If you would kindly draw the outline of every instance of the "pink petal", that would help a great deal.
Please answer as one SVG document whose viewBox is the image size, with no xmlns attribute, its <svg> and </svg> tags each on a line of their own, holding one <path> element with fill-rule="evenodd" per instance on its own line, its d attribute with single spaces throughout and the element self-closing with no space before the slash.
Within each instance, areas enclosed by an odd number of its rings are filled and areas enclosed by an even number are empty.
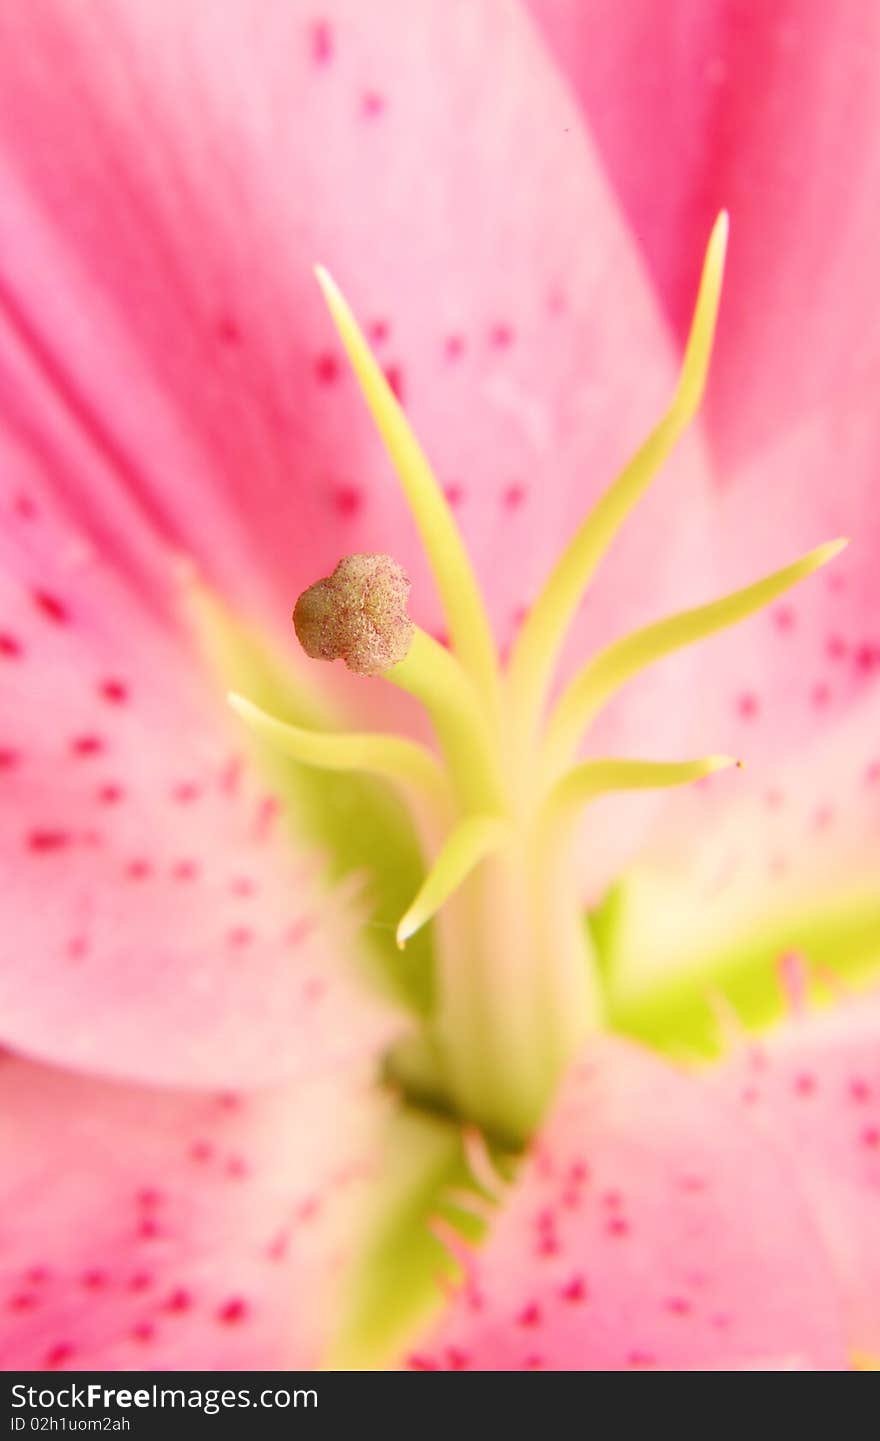
<svg viewBox="0 0 880 1441">
<path fill-rule="evenodd" d="M 472 1256 L 472 1273 L 439 1329 L 410 1360 L 411 1365 L 501 1370 L 538 1368 L 584 1370 L 739 1368 L 753 1366 L 843 1368 L 844 1358 L 838 1300 L 826 1257 L 793 1183 L 792 1170 L 696 1078 L 683 1075 L 634 1047 L 610 1040 L 596 1040 L 575 1067 L 483 1250 Z"/>
<path fill-rule="evenodd" d="M 880 201 L 880 12 L 870 5 L 835 6 L 786 0 L 745 8 L 734 0 L 615 3 L 529 0 L 556 58 L 575 86 L 585 122 L 599 147 L 680 340 L 685 334 L 703 234 L 722 205 L 732 212 L 729 261 L 705 416 L 718 482 L 711 589 L 719 593 L 837 534 L 854 538 L 850 551 L 822 579 L 806 584 L 774 610 L 742 627 L 730 641 L 712 641 L 699 656 L 695 745 L 734 750 L 752 763 L 776 761 L 804 744 L 873 684 L 880 668 L 875 551 L 880 520 L 875 483 L 880 454 L 877 402 L 880 290 L 873 219 Z"/>
<path fill-rule="evenodd" d="M 350 1229 L 350 1213 L 365 1185 L 372 1147 L 373 1104 L 353 1077 L 241 1098 L 231 1094 L 211 1098 L 93 1082 L 7 1057 L 0 1065 L 2 1209 L 0 1228 L 0 1308 L 4 1312 L 0 1364 L 7 1369 L 248 1369 L 315 1366 L 319 1360 Z"/>
<path fill-rule="evenodd" d="M 354 946 L 343 903 L 321 891 L 312 864 L 292 851 L 274 798 L 257 789 L 245 765 L 233 719 L 182 639 L 174 592 L 151 585 L 151 599 L 166 606 L 159 614 L 138 595 L 134 564 L 125 582 L 107 565 L 71 516 L 48 497 L 30 455 L 6 437 L 2 452 L 4 528 L 0 537 L 0 855 L 3 931 L 0 947 L 0 1023 L 3 1041 L 26 1053 L 98 1074 L 165 1083 L 249 1086 L 297 1074 L 381 1044 L 390 1029 L 346 965 Z"/>
<path fill-rule="evenodd" d="M 709 402 L 712 436 L 727 476 L 733 463 L 828 400 L 863 371 L 876 347 L 880 286 L 873 221 L 880 195 L 880 13 L 870 3 L 828 7 L 819 0 L 776 0 L 768 5 L 744 6 L 736 0 L 674 0 L 662 5 L 636 0 L 622 7 L 609 0 L 527 0 L 575 91 L 680 338 L 685 334 L 701 236 L 721 206 L 731 209 L 733 239 L 720 337 Z"/>
<path fill-rule="evenodd" d="M 670 354 L 633 246 L 570 100 L 515 6 L 391 2 L 377 16 L 350 0 L 262 5 L 258 25 L 244 2 L 208 8 L 119 2 L 92 16 L 65 0 L 38 0 L 0 32 L 0 59 L 27 49 L 29 66 L 10 63 L 0 74 L 0 134 L 12 161 L 2 273 L 7 348 L 25 343 L 33 386 L 51 381 L 57 402 L 76 414 L 113 468 L 100 484 L 75 478 L 80 504 L 119 506 L 119 480 L 159 531 L 196 556 L 226 593 L 284 625 L 296 592 L 354 549 L 393 551 L 414 575 L 414 614 L 433 631 L 441 624 L 412 530 L 312 282 L 312 261 L 323 259 L 344 285 L 395 380 L 466 531 L 503 645 L 571 528 L 653 420 L 671 389 Z M 681 508 L 663 547 L 654 542 L 665 510 L 658 500 L 620 550 L 613 578 L 597 589 L 576 650 L 677 594 L 682 574 L 701 563 L 702 461 L 694 443 L 682 448 L 664 497 Z"/>
<path fill-rule="evenodd" d="M 830 1012 L 799 1020 L 739 1052 L 726 1067 L 718 1087 L 738 1102 L 752 1121 L 783 1145 L 797 1183 L 809 1201 L 843 1283 L 847 1309 L 848 1340 L 853 1351 L 880 1355 L 880 1235 L 876 1221 L 880 1204 L 880 999 L 873 997 L 849 1001 Z"/>
</svg>

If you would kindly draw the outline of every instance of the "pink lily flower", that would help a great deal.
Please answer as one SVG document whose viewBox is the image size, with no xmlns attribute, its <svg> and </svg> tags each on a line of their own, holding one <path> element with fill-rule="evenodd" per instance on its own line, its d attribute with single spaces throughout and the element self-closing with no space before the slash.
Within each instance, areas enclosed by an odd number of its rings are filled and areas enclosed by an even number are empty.
<svg viewBox="0 0 880 1441">
<path fill-rule="evenodd" d="M 880 1182 L 880 1012 L 868 993 L 877 962 L 878 635 L 873 631 L 878 273 L 873 254 L 880 20 L 872 4 L 739 6 L 423 0 L 200 4 L 35 0 L 0 14 L 0 418 L 0 845 L 2 849 L 0 1363 L 7 1368 L 253 1368 L 363 1365 L 495 1369 L 847 1369 L 880 1356 L 876 1199 Z M 372 628 L 351 632 L 346 581 L 297 606 L 307 650 L 335 647 L 375 679 L 305 659 L 288 629 L 293 601 L 344 557 L 375 556 Z M 735 225 L 711 381 L 699 420 L 726 249 L 725 204 Z"/>
</svg>

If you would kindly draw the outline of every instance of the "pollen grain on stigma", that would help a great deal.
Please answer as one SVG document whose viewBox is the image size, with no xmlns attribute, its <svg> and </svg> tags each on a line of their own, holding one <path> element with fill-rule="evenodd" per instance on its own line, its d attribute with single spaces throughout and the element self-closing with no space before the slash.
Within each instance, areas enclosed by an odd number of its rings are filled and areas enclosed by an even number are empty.
<svg viewBox="0 0 880 1441">
<path fill-rule="evenodd" d="M 575 532 L 526 617 L 508 663 L 502 667 L 477 579 L 449 505 L 386 378 L 335 283 L 320 266 L 316 273 L 333 320 L 409 504 L 443 604 L 451 644 L 447 650 L 414 624 L 404 612 L 409 584 L 396 562 L 385 556 L 351 556 L 298 599 L 295 626 L 308 654 L 319 659 L 343 658 L 351 668 L 380 677 L 417 697 L 432 721 L 440 754 L 402 737 L 372 733 L 320 733 L 289 726 L 235 694 L 230 703 L 254 730 L 305 764 L 372 771 L 395 783 L 411 807 L 427 858 L 425 878 L 396 928 L 399 946 L 429 921 L 435 921 L 436 1005 L 415 1045 L 415 1069 L 459 1115 L 517 1144 L 529 1138 L 576 1048 L 603 1022 L 600 985 L 574 882 L 574 825 L 585 805 L 609 792 L 685 785 L 736 762 L 723 754 L 688 760 L 576 759 L 585 730 L 623 684 L 659 658 L 736 623 L 769 604 L 836 555 L 846 542 L 827 544 L 739 591 L 654 623 L 609 645 L 586 663 L 547 713 L 555 668 L 584 590 L 616 535 L 699 407 L 705 386 L 719 305 L 728 228 L 724 212 L 711 233 L 679 382 L 668 411 Z"/>
</svg>

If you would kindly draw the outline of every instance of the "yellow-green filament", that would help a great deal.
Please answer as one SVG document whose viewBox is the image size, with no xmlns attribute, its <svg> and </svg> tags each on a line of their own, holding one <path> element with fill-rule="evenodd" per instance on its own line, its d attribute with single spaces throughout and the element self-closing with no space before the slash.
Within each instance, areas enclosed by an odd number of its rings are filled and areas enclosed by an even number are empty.
<svg viewBox="0 0 880 1441">
<path fill-rule="evenodd" d="M 276 750 L 303 764 L 333 771 L 363 771 L 381 776 L 395 783 L 407 797 L 413 793 L 431 806 L 433 812 L 447 813 L 450 802 L 450 793 L 446 775 L 435 758 L 427 748 L 415 742 L 393 735 L 372 733 L 322 732 L 292 725 L 269 714 L 245 698 L 233 692 L 227 696 L 230 706 L 252 731 Z"/>
<path fill-rule="evenodd" d="M 545 768 L 551 773 L 568 763 L 586 727 L 609 697 L 634 675 L 669 654 L 739 622 L 766 606 L 784 592 L 828 562 L 844 548 L 846 540 L 838 540 L 818 547 L 797 561 L 751 585 L 708 604 L 688 610 L 649 625 L 611 644 L 597 655 L 571 682 L 549 719 L 545 747 Z"/>
<path fill-rule="evenodd" d="M 471 681 L 457 658 L 420 628 L 415 626 L 411 645 L 406 658 L 384 673 L 384 678 L 419 699 L 431 717 L 454 784 L 464 808 L 474 810 L 504 810 L 505 803 L 498 751 L 483 707 Z"/>
<path fill-rule="evenodd" d="M 569 770 L 548 795 L 541 808 L 541 819 L 550 824 L 564 824 L 574 820 L 584 806 L 601 796 L 610 792 L 668 788 L 692 783 L 718 771 L 740 764 L 732 757 L 721 754 L 686 762 L 652 762 L 637 760 L 604 759 L 585 762 Z"/>
<path fill-rule="evenodd" d="M 479 586 L 450 509 L 402 409 L 376 361 L 350 309 L 328 272 L 318 265 L 316 275 L 332 317 L 356 375 L 363 394 L 396 471 L 417 526 L 438 588 L 454 648 L 483 694 L 493 706 L 497 703 L 498 667 L 495 646 Z"/>
<path fill-rule="evenodd" d="M 464 820 L 449 836 L 412 903 L 398 925 L 397 938 L 400 947 L 433 917 L 450 896 L 458 889 L 481 861 L 500 848 L 511 833 L 511 825 L 495 816 L 478 815 Z"/>
<path fill-rule="evenodd" d="M 707 248 L 698 296 L 678 386 L 669 410 L 606 493 L 600 499 L 558 561 L 524 623 L 510 659 L 510 685 L 518 721 L 527 742 L 531 736 L 541 712 L 552 671 L 585 588 L 615 536 L 698 409 L 705 386 L 719 306 L 728 233 L 728 215 L 723 211 L 715 223 Z"/>
</svg>

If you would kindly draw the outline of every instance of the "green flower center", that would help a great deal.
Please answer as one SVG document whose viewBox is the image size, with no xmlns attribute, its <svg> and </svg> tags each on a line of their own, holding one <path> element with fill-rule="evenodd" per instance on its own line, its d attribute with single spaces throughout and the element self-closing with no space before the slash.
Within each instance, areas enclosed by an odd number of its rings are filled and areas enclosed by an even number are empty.
<svg viewBox="0 0 880 1441">
<path fill-rule="evenodd" d="M 845 542 L 833 542 L 737 592 L 645 627 L 592 656 L 549 709 L 549 691 L 570 624 L 594 572 L 620 529 L 699 406 L 705 385 L 719 305 L 728 223 L 722 214 L 710 238 L 680 380 L 670 408 L 567 545 L 527 616 L 506 667 L 497 653 L 480 588 L 449 507 L 398 403 L 345 302 L 326 271 L 318 270 L 319 283 L 416 522 L 442 601 L 450 638 L 448 650 L 411 623 L 404 610 L 409 584 L 396 562 L 385 556 L 348 556 L 329 579 L 314 583 L 297 602 L 295 622 L 305 650 L 316 659 L 342 658 L 354 670 L 377 675 L 415 696 L 427 711 L 437 738 L 436 752 L 397 735 L 323 731 L 289 725 L 236 693 L 229 698 L 236 711 L 260 736 L 301 763 L 333 770 L 374 772 L 395 784 L 411 812 L 425 855 L 423 880 L 396 925 L 397 944 L 402 947 L 429 922 L 434 922 L 434 1004 L 416 1037 L 392 1057 L 393 1070 L 411 1092 L 427 1095 L 509 1143 L 522 1144 L 536 1127 L 566 1066 L 589 1033 L 603 1024 L 601 988 L 575 882 L 574 829 L 584 805 L 611 791 L 677 786 L 735 763 L 725 755 L 683 761 L 577 760 L 583 736 L 596 715 L 627 681 L 659 658 L 750 616 L 836 555 Z"/>
</svg>

